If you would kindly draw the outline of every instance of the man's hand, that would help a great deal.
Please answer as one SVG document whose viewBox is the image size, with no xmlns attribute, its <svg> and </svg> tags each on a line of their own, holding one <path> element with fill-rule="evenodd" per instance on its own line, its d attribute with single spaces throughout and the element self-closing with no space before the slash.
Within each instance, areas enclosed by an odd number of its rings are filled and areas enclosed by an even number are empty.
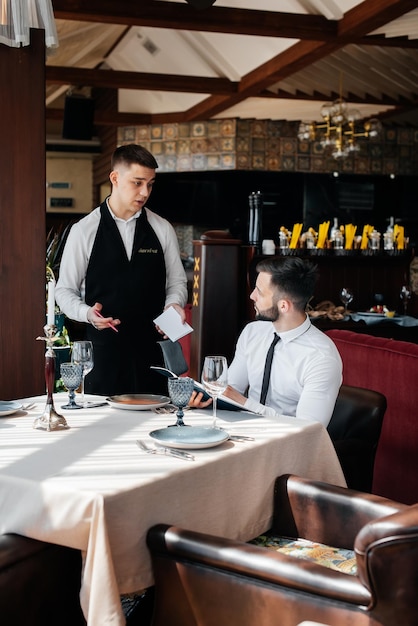
<svg viewBox="0 0 418 626">
<path fill-rule="evenodd" d="M 87 317 L 88 321 L 98 330 L 102 330 L 114 326 L 114 330 L 116 330 L 116 326 L 121 323 L 119 319 L 115 319 L 111 317 L 104 317 L 101 315 L 102 303 L 95 303 L 93 307 L 88 310 Z"/>
<path fill-rule="evenodd" d="M 247 399 L 246 397 L 232 387 L 228 385 L 228 386 L 222 395 L 244 406 Z"/>
<path fill-rule="evenodd" d="M 189 406 L 193 408 L 205 408 L 209 406 L 212 402 L 212 397 L 205 401 L 202 401 L 203 393 L 194 391 L 189 401 Z M 228 386 L 224 392 L 218 398 L 226 397 L 244 406 L 247 398 L 239 392 L 230 386 Z"/>
<path fill-rule="evenodd" d="M 202 400 L 203 396 L 203 392 L 199 392 L 193 391 L 192 395 L 189 401 L 188 405 L 193 408 L 205 408 L 211 405 L 213 401 L 212 402 L 212 398 L 207 399 L 209 400 L 204 401 Z"/>
</svg>

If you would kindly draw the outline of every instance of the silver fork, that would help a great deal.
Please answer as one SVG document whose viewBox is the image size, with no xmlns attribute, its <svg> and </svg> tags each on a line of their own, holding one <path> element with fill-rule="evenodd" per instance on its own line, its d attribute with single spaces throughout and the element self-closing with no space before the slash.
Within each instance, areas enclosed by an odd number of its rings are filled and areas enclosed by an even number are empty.
<svg viewBox="0 0 418 626">
<path fill-rule="evenodd" d="M 177 409 L 175 406 L 171 405 L 165 405 L 167 406 L 159 407 L 152 409 L 154 413 L 159 414 L 169 414 L 174 413 L 178 410 Z"/>
<path fill-rule="evenodd" d="M 179 458 L 187 460 L 194 461 L 195 459 L 194 455 L 184 451 L 169 448 L 165 447 L 155 447 L 148 444 L 142 440 L 136 440 L 137 446 L 144 451 L 151 454 L 161 454 L 169 456 L 173 456 Z"/>
</svg>

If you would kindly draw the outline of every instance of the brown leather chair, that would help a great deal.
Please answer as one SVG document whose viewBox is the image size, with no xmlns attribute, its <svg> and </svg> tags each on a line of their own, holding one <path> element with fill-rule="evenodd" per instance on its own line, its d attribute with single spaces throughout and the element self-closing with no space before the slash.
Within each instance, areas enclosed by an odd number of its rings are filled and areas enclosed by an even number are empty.
<svg viewBox="0 0 418 626">
<path fill-rule="evenodd" d="M 417 584 L 418 580 L 418 504 L 410 506 L 372 495 L 294 476 L 282 476 L 276 480 L 274 495 L 274 517 L 272 531 L 275 535 L 303 538 L 328 545 L 356 551 L 357 575 L 348 574 L 328 568 L 311 560 L 305 560 L 254 545 L 190 531 L 173 526 L 159 525 L 150 529 L 147 539 L 154 568 L 156 599 L 153 626 L 277 626 L 295 626 L 306 620 L 334 626 L 416 626 L 418 622 Z"/>
<path fill-rule="evenodd" d="M 332 440 L 339 459 L 349 488 L 367 492 L 371 492 L 375 457 L 387 404 L 385 396 L 379 392 L 343 384 L 340 389 L 332 416 L 327 429 Z"/>
<path fill-rule="evenodd" d="M 12 534 L 0 535 L 0 622 L 6 626 L 85 626 L 86 622 L 81 610 L 79 596 L 81 580 L 81 551 Z"/>
</svg>

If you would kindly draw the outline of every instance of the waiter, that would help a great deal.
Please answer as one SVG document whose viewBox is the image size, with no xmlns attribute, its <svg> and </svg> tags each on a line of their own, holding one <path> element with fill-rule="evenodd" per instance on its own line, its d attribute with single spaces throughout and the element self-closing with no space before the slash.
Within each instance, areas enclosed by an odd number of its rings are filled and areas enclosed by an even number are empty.
<svg viewBox="0 0 418 626">
<path fill-rule="evenodd" d="M 129 144 L 116 149 L 112 156 L 110 178 L 112 188 L 110 196 L 98 207 L 72 227 L 64 249 L 56 291 L 56 302 L 69 319 L 86 323 L 86 339 L 93 341 L 94 355 L 94 368 L 86 378 L 86 392 L 103 395 L 112 395 L 124 393 L 166 393 L 166 380 L 151 370 L 149 366 L 162 364 L 162 354 L 157 341 L 162 338 L 152 320 L 168 307 L 173 306 L 185 322 L 184 306 L 187 300 L 187 280 L 181 260 L 176 233 L 170 223 L 145 207 L 155 181 L 158 165 L 152 154 L 141 145 Z"/>
</svg>

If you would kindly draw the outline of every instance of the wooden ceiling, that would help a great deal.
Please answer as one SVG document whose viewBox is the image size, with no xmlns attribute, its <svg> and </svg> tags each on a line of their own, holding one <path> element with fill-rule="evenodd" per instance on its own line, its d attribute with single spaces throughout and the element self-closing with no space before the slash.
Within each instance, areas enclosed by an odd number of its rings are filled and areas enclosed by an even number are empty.
<svg viewBox="0 0 418 626">
<path fill-rule="evenodd" d="M 94 87 L 119 91 L 119 111 L 111 115 L 96 107 L 95 124 L 127 125 L 195 121 L 218 117 L 235 117 L 269 119 L 319 119 L 321 103 L 337 98 L 341 94 L 367 117 L 377 115 L 394 123 L 418 126 L 418 0 L 217 0 L 212 7 L 200 11 L 184 1 L 150 0 L 52 0 L 60 44 L 55 54 L 47 57 L 46 78 L 47 120 L 61 120 L 63 99 L 69 88 L 84 91 Z"/>
</svg>

